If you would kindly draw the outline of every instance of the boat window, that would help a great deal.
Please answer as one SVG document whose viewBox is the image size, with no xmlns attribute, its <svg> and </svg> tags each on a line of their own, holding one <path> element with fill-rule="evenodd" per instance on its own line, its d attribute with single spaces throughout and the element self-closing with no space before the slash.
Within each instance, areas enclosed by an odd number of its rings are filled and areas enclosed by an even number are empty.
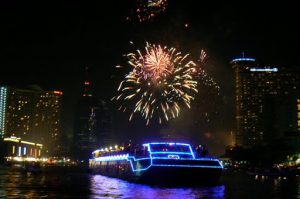
<svg viewBox="0 0 300 199">
<path fill-rule="evenodd" d="M 184 152 L 189 153 L 191 152 L 189 147 L 188 145 L 184 145 L 168 144 L 151 144 L 151 152 Z"/>
</svg>

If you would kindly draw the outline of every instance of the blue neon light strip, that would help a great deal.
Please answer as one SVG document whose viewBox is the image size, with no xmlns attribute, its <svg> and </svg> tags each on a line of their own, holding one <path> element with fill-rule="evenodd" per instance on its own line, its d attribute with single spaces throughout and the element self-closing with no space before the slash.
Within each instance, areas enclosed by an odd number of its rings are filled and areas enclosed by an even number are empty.
<svg viewBox="0 0 300 199">
<path fill-rule="evenodd" d="M 152 145 L 179 145 L 186 146 L 190 146 L 190 144 L 182 143 L 178 143 L 164 142 L 154 142 L 150 143 L 146 143 L 142 145 L 149 145 L 147 146 Z"/>
<path fill-rule="evenodd" d="M 193 160 L 197 161 L 195 160 L 208 161 L 219 161 L 217 159 L 211 158 L 199 158 L 195 159 L 191 158 L 178 158 L 181 160 Z M 154 157 L 151 159 L 171 159 L 172 161 L 172 158 L 164 157 Z"/>
<path fill-rule="evenodd" d="M 224 168 L 221 166 L 213 166 L 197 165 L 174 165 L 158 164 L 152 164 L 151 166 L 166 167 L 187 167 L 191 168 L 189 167 L 200 168 Z"/>
<path fill-rule="evenodd" d="M 130 156 L 127 161 L 129 161 L 133 172 L 137 172 L 144 171 L 148 169 L 152 166 L 152 158 L 145 158 L 135 159 L 135 158 L 134 156 Z M 135 161 L 134 162 L 142 160 L 146 160 L 149 159 L 150 161 L 149 167 L 148 165 L 147 167 L 140 169 L 135 169 L 131 160 Z"/>
<path fill-rule="evenodd" d="M 162 152 L 151 152 L 151 154 L 178 154 L 189 155 L 194 156 L 189 152 L 176 152 L 168 151 L 164 151 Z"/>
<path fill-rule="evenodd" d="M 130 156 L 128 157 L 134 159 L 134 161 L 138 161 L 147 160 L 152 159 L 148 157 L 149 158 L 140 158 L 136 159 L 134 156 Z"/>
<path fill-rule="evenodd" d="M 123 160 L 127 160 L 129 156 L 129 154 L 124 154 L 120 155 L 110 156 L 99 157 L 95 158 L 95 161 L 114 161 Z"/>
<path fill-rule="evenodd" d="M 215 166 L 197 165 L 178 165 L 160 164 L 153 164 L 153 159 L 171 159 L 169 158 L 146 158 L 141 158 L 137 159 L 133 156 L 129 156 L 128 154 L 123 154 L 125 155 L 109 156 L 97 158 L 93 159 L 97 162 L 108 161 L 116 161 L 125 160 L 130 162 L 131 168 L 133 172 L 138 172 L 148 170 L 151 166 L 170 167 L 187 167 L 206 168 L 222 168 L 223 170 L 223 167 L 219 160 L 209 158 L 193 159 L 187 159 L 189 158 L 181 159 L 182 160 L 209 160 L 218 162 L 220 166 Z M 150 160 L 150 164 L 147 167 L 139 169 L 135 169 L 133 165 L 133 162 L 141 161 L 144 160 Z"/>
<path fill-rule="evenodd" d="M 254 62 L 256 60 L 253 58 L 235 58 L 237 59 L 233 59 L 232 62 L 237 62 L 246 61 L 250 61 Z"/>
<path fill-rule="evenodd" d="M 171 159 L 173 158 L 163 157 L 155 157 L 149 158 L 151 157 L 143 158 L 137 158 L 137 159 L 133 156 L 129 156 L 129 154 L 124 154 L 122 155 L 110 156 L 106 156 L 102 157 L 94 158 L 95 161 L 115 161 L 124 160 L 128 160 L 128 158 L 131 158 L 135 160 L 133 161 L 138 161 L 150 159 Z M 180 160 L 194 160 L 211 161 L 218 161 L 217 159 L 211 158 L 199 158 L 195 159 L 191 158 L 180 158 Z"/>
<path fill-rule="evenodd" d="M 189 148 L 191 153 L 193 157 L 194 160 L 195 158 L 194 154 L 190 145 L 189 144 Z"/>
<path fill-rule="evenodd" d="M 250 71 L 253 72 L 278 72 L 278 68 L 251 68 Z"/>
<path fill-rule="evenodd" d="M 116 161 L 123 160 L 134 159 L 134 161 L 138 161 L 150 159 L 149 157 L 147 158 L 139 158 L 137 159 L 133 156 L 129 156 L 129 154 L 123 154 L 121 155 L 107 156 L 95 158 L 93 159 L 98 162 L 103 161 Z"/>
</svg>

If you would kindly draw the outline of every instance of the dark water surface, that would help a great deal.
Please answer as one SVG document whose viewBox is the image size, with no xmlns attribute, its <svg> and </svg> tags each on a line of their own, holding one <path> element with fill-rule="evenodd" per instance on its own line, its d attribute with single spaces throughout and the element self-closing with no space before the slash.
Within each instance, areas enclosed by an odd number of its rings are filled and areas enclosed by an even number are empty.
<svg viewBox="0 0 300 199">
<path fill-rule="evenodd" d="M 39 174 L 25 173 L 5 168 L 0 168 L 0 197 L 3 198 L 152 198 L 156 199 L 163 198 L 178 198 L 182 199 L 191 198 L 242 198 L 240 199 L 251 198 L 257 199 L 264 198 L 300 198 L 300 177 L 290 178 L 265 177 L 251 176 L 243 172 L 225 172 L 218 185 L 212 186 L 182 187 L 173 188 L 167 187 L 160 187 L 137 184 L 121 180 L 98 175 L 94 175 L 86 173 L 43 173 Z"/>
</svg>

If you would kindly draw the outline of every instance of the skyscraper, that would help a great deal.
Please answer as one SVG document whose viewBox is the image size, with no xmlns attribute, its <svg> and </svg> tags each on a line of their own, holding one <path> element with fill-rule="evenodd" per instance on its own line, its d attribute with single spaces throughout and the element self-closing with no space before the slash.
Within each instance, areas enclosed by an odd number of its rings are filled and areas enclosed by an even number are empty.
<svg viewBox="0 0 300 199">
<path fill-rule="evenodd" d="M 60 120 L 61 116 L 61 101 L 62 91 L 45 91 L 36 86 L 30 88 L 22 89 L 6 86 L 2 86 L 0 89 L 0 133 L 1 137 L 7 137 L 14 136 L 44 144 L 46 151 L 54 152 L 59 143 L 59 139 L 61 126 Z"/>
<path fill-rule="evenodd" d="M 88 76 L 88 68 L 85 69 L 86 77 L 83 83 L 83 92 L 78 102 L 76 110 L 74 129 L 74 133 L 73 148 L 72 150 L 75 157 L 81 159 L 86 159 L 90 157 L 92 151 L 101 146 L 106 146 L 110 144 L 111 128 L 111 117 L 109 113 L 108 109 L 104 101 L 97 98 L 94 94 L 92 90 L 92 84 Z"/>
<path fill-rule="evenodd" d="M 1 140 L 5 135 L 7 126 L 6 128 L 6 117 L 7 101 L 7 87 L 0 87 L 0 136 Z"/>
<path fill-rule="evenodd" d="M 236 102 L 236 121 L 237 125 L 236 132 L 236 145 L 240 146 L 249 147 L 265 145 L 269 143 L 274 139 L 278 139 L 288 132 L 293 132 L 297 131 L 297 98 L 299 94 L 299 74 L 283 68 L 266 66 L 260 67 L 253 58 L 248 58 L 242 57 L 231 61 L 234 70 L 235 76 Z"/>
</svg>

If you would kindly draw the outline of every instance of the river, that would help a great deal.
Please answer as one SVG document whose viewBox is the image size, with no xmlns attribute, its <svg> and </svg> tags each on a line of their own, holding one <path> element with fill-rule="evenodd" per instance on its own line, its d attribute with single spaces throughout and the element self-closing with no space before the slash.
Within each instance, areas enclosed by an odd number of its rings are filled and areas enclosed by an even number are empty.
<svg viewBox="0 0 300 199">
<path fill-rule="evenodd" d="M 179 199 L 194 198 L 234 198 L 241 199 L 252 198 L 257 199 L 274 198 L 300 198 L 300 177 L 286 178 L 253 176 L 241 171 L 233 171 L 231 172 L 225 171 L 218 184 L 214 186 L 178 187 L 162 187 L 145 185 L 132 183 L 118 179 L 111 178 L 99 175 L 95 175 L 87 173 L 73 173 L 69 172 L 61 173 L 45 173 L 35 174 L 22 172 L 0 167 L 0 197 L 3 198 L 138 198 L 153 198 L 157 199 L 162 198 Z"/>
</svg>

